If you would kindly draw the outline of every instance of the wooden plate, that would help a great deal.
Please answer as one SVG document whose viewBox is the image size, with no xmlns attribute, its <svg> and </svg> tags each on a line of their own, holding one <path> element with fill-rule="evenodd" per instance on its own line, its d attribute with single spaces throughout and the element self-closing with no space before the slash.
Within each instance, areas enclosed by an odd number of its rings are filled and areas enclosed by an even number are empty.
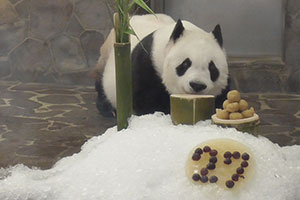
<svg viewBox="0 0 300 200">
<path fill-rule="evenodd" d="M 258 130 L 258 126 L 260 122 L 259 120 L 259 116 L 256 114 L 255 113 L 253 117 L 243 119 L 231 120 L 220 119 L 216 117 L 216 114 L 213 114 L 211 118 L 213 123 L 219 125 L 223 127 L 231 127 L 235 128 L 240 131 L 245 132 L 247 132 L 253 135 L 255 135 L 257 136 L 259 132 Z"/>
<path fill-rule="evenodd" d="M 232 125 L 237 125 L 241 124 L 250 123 L 254 122 L 259 121 L 259 116 L 255 113 L 252 117 L 248 118 L 232 120 L 226 119 L 221 119 L 216 117 L 216 114 L 212 115 L 212 117 L 211 117 L 213 122 L 217 124 Z"/>
</svg>

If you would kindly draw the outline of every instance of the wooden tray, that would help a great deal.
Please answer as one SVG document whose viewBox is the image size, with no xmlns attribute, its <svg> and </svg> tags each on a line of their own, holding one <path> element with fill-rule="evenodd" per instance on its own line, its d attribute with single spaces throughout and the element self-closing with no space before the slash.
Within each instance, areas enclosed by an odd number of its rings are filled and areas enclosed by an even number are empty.
<svg viewBox="0 0 300 200">
<path fill-rule="evenodd" d="M 219 125 L 223 127 L 231 127 L 235 128 L 240 131 L 245 132 L 247 132 L 251 134 L 256 135 L 258 134 L 258 126 L 260 122 L 259 120 L 259 116 L 256 114 L 255 113 L 253 117 L 243 119 L 231 120 L 220 119 L 216 117 L 216 114 L 213 114 L 211 118 L 213 123 Z"/>
</svg>

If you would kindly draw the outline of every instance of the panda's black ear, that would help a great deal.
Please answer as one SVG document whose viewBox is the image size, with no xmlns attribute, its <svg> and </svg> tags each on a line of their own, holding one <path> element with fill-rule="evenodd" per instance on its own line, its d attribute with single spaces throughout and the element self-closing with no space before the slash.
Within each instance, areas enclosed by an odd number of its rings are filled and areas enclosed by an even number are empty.
<svg viewBox="0 0 300 200">
<path fill-rule="evenodd" d="M 184 29 L 183 25 L 180 19 L 179 19 L 176 24 L 174 29 L 170 37 L 170 40 L 174 40 L 173 41 L 175 44 L 176 40 L 182 36 Z"/>
<path fill-rule="evenodd" d="M 222 37 L 221 28 L 219 24 L 217 25 L 216 26 L 212 32 L 212 33 L 220 46 L 221 47 L 223 47 L 223 39 Z"/>
</svg>

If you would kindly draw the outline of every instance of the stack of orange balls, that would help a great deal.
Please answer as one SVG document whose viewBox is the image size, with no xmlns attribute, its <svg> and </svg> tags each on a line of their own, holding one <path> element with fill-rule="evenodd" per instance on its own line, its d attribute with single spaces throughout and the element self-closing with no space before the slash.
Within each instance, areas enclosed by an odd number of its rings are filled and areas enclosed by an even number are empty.
<svg viewBox="0 0 300 200">
<path fill-rule="evenodd" d="M 223 104 L 223 110 L 221 109 L 217 109 L 216 112 L 216 117 L 220 119 L 224 119 L 235 120 L 240 119 L 249 118 L 253 116 L 255 112 L 253 107 L 252 106 L 249 110 L 248 105 L 249 107 L 248 102 L 241 98 L 240 92 L 238 92 L 237 90 L 233 90 L 227 93 L 227 99 Z"/>
</svg>

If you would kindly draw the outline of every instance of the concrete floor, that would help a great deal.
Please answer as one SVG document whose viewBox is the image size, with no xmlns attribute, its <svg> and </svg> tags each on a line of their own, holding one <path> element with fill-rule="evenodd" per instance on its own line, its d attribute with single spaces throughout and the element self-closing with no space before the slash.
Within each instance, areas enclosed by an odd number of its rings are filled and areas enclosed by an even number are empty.
<svg viewBox="0 0 300 200">
<path fill-rule="evenodd" d="M 0 167 L 5 167 L 19 163 L 22 163 L 28 166 L 36 166 L 45 169 L 50 167 L 57 161 L 63 157 L 79 152 L 83 143 L 93 136 L 103 134 L 106 129 L 115 125 L 115 120 L 103 118 L 99 115 L 95 105 L 96 93 L 93 87 L 66 86 L 26 83 L 12 82 L 0 82 Z"/>
<path fill-rule="evenodd" d="M 0 167 L 7 167 L 18 163 L 22 163 L 28 166 L 35 166 L 44 169 L 50 168 L 57 161 L 63 157 L 79 152 L 83 143 L 92 137 L 104 133 L 106 129 L 115 125 L 115 119 L 110 119 L 104 118 L 99 115 L 95 105 L 96 93 L 93 87 L 73 86 L 67 86 L 43 84 L 12 82 L 0 82 Z M 259 134 L 265 136 L 275 143 L 277 143 L 282 146 L 287 145 L 300 144 L 300 95 L 282 94 L 244 94 L 243 97 L 255 108 L 261 119 L 261 123 L 259 127 Z"/>
</svg>

